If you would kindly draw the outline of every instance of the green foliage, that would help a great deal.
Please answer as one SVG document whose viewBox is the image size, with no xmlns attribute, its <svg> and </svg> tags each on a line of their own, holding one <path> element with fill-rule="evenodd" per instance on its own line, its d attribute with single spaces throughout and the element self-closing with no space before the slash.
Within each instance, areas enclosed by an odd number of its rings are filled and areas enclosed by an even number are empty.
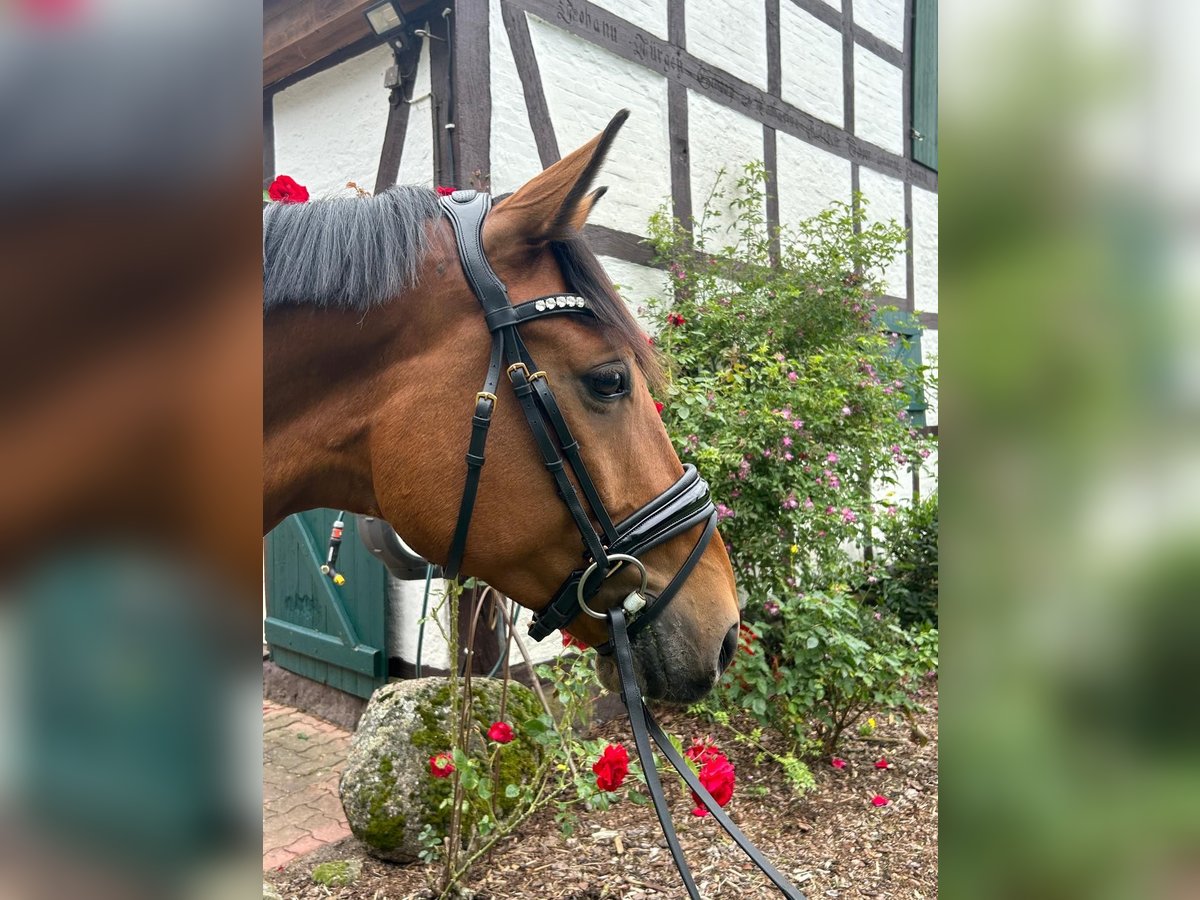
<svg viewBox="0 0 1200 900">
<path fill-rule="evenodd" d="M 890 615 L 866 607 L 845 591 L 801 595 L 782 607 L 780 614 L 772 623 L 754 626 L 757 637 L 749 651 L 740 652 L 721 683 L 724 699 L 750 712 L 756 719 L 776 729 L 807 755 L 831 755 L 848 728 L 852 728 L 867 711 L 877 709 L 918 710 L 909 693 L 916 678 L 937 666 L 937 632 L 930 629 L 915 635 L 903 630 Z"/>
<path fill-rule="evenodd" d="M 760 164 L 751 164 L 730 195 L 718 186 L 698 223 L 694 241 L 662 210 L 652 218 L 648 232 L 656 254 L 672 274 L 670 295 L 649 301 L 646 312 L 655 321 L 670 380 L 663 396 L 663 419 L 682 460 L 694 462 L 710 481 L 739 583 L 749 596 L 750 619 L 806 588 L 821 587 L 847 563 L 846 545 L 859 544 L 879 512 L 869 498 L 871 486 L 897 482 L 897 470 L 925 451 L 925 439 L 907 423 L 908 392 L 926 373 L 905 365 L 877 325 L 874 302 L 883 269 L 902 244 L 904 233 L 897 225 L 867 224 L 864 208 L 841 203 L 779 234 L 779 265 L 771 265 L 771 240 L 761 219 L 765 173 Z M 733 219 L 722 227 L 726 205 L 734 211 Z"/>
<path fill-rule="evenodd" d="M 898 507 L 894 515 L 881 518 L 878 525 L 885 538 L 880 546 L 884 554 L 879 582 L 871 592 L 879 603 L 898 616 L 904 628 L 925 625 L 938 626 L 938 574 L 938 496 L 936 492 L 913 505 Z"/>
<path fill-rule="evenodd" d="M 909 398 L 931 384 L 928 370 L 907 364 L 879 321 L 882 274 L 905 240 L 902 227 L 866 221 L 865 202 L 841 203 L 773 235 L 763 220 L 765 168 L 753 162 L 731 187 L 719 179 L 690 237 L 663 209 L 651 219 L 649 235 L 658 259 L 668 265 L 671 289 L 644 310 L 655 321 L 669 379 L 662 398 L 664 423 L 682 459 L 694 463 L 711 483 L 725 542 L 747 604 L 743 615 L 757 636 L 750 653 L 740 653 L 722 683 L 716 706 L 737 705 L 790 740 L 799 753 L 832 752 L 841 736 L 867 710 L 912 707 L 906 691 L 914 675 L 936 666 L 936 632 L 908 635 L 890 614 L 866 606 L 840 582 L 862 585 L 897 580 L 895 599 L 909 589 L 920 604 L 936 603 L 936 509 L 933 536 L 900 542 L 899 510 L 872 500 L 929 452 L 928 441 L 908 421 Z M 870 542 L 879 526 L 892 540 L 893 569 L 862 563 L 853 551 Z"/>
</svg>

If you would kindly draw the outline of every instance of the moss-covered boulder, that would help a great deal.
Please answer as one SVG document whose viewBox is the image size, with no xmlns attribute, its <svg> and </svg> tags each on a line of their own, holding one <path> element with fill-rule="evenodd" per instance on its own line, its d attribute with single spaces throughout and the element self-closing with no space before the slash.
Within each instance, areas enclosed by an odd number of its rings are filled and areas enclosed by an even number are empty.
<svg viewBox="0 0 1200 900">
<path fill-rule="evenodd" d="M 427 823 L 443 836 L 449 828 L 449 807 L 441 807 L 452 791 L 453 779 L 432 777 L 429 758 L 450 749 L 450 688 L 445 678 L 427 678 L 388 683 L 374 693 L 359 723 L 340 784 L 341 801 L 353 833 L 376 857 L 397 862 L 416 861 L 422 848 L 418 837 Z M 518 683 L 509 683 L 504 720 L 514 728 L 515 739 L 499 748 L 500 789 L 498 800 L 502 817 L 517 802 L 503 793 L 507 784 L 520 784 L 533 777 L 541 760 L 542 748 L 526 734 L 525 723 L 541 714 L 541 707 L 531 691 Z M 485 738 L 489 725 L 500 719 L 501 681 L 473 678 L 473 738 L 469 753 L 483 761 L 498 746 Z"/>
</svg>

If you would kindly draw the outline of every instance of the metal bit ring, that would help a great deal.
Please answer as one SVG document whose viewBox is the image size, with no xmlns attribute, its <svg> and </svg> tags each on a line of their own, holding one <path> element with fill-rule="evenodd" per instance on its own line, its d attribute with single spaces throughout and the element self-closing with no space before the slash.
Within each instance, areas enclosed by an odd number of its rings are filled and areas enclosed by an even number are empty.
<svg viewBox="0 0 1200 900">
<path fill-rule="evenodd" d="M 579 605 L 582 611 L 593 618 L 606 619 L 606 613 L 600 613 L 595 611 L 588 606 L 583 594 L 585 585 L 589 577 L 598 567 L 598 562 L 593 562 L 585 571 L 580 579 L 577 589 L 577 596 Z M 610 554 L 608 558 L 609 562 L 615 561 L 631 563 L 639 569 L 641 576 L 641 584 L 636 593 L 643 593 L 646 589 L 648 582 L 648 576 L 645 566 L 635 557 L 624 554 Z M 614 568 L 604 575 L 606 579 L 621 569 Z"/>
</svg>

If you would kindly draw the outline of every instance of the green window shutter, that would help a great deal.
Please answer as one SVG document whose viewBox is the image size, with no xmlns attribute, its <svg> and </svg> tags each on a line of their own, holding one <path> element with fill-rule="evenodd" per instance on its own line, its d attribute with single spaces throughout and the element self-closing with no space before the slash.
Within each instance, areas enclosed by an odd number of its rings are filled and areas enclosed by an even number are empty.
<svg viewBox="0 0 1200 900">
<path fill-rule="evenodd" d="M 938 167 L 938 0 L 914 0 L 912 59 L 912 155 L 914 160 L 936 171 Z"/>
<path fill-rule="evenodd" d="M 880 312 L 878 319 L 880 329 L 893 340 L 893 352 L 916 372 L 922 366 L 921 341 L 921 329 L 913 314 L 889 310 Z M 908 388 L 909 400 L 907 408 L 911 425 L 918 428 L 925 427 L 927 404 L 924 398 L 923 389 L 919 380 Z"/>
</svg>

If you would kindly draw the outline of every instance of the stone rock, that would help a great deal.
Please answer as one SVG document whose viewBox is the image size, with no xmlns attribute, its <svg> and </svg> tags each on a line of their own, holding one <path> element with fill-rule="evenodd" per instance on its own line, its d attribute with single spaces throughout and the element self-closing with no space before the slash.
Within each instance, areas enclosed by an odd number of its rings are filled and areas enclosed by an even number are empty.
<svg viewBox="0 0 1200 900">
<path fill-rule="evenodd" d="M 430 771 L 430 758 L 450 748 L 450 686 L 445 678 L 423 678 L 390 683 L 378 689 L 369 702 L 353 738 L 340 785 L 341 801 L 352 831 L 374 856 L 394 862 L 415 862 L 424 848 L 419 837 L 427 824 L 441 837 L 447 833 L 450 815 L 449 805 L 441 806 L 451 795 L 454 778 L 434 778 Z M 513 681 L 509 683 L 505 719 L 514 729 L 515 740 L 498 748 L 500 779 L 497 800 L 502 816 L 518 802 L 505 796 L 505 786 L 531 780 L 543 757 L 542 745 L 534 741 L 526 724 L 543 712 L 532 691 Z M 496 745 L 487 741 L 486 731 L 499 717 L 502 681 L 477 677 L 472 679 L 474 699 L 472 717 L 475 726 L 469 752 L 472 757 L 484 761 Z M 484 810 L 476 807 L 467 816 L 476 819 Z"/>
<path fill-rule="evenodd" d="M 263 883 L 263 900 L 282 900 L 281 896 L 274 886 L 265 881 Z"/>
</svg>

